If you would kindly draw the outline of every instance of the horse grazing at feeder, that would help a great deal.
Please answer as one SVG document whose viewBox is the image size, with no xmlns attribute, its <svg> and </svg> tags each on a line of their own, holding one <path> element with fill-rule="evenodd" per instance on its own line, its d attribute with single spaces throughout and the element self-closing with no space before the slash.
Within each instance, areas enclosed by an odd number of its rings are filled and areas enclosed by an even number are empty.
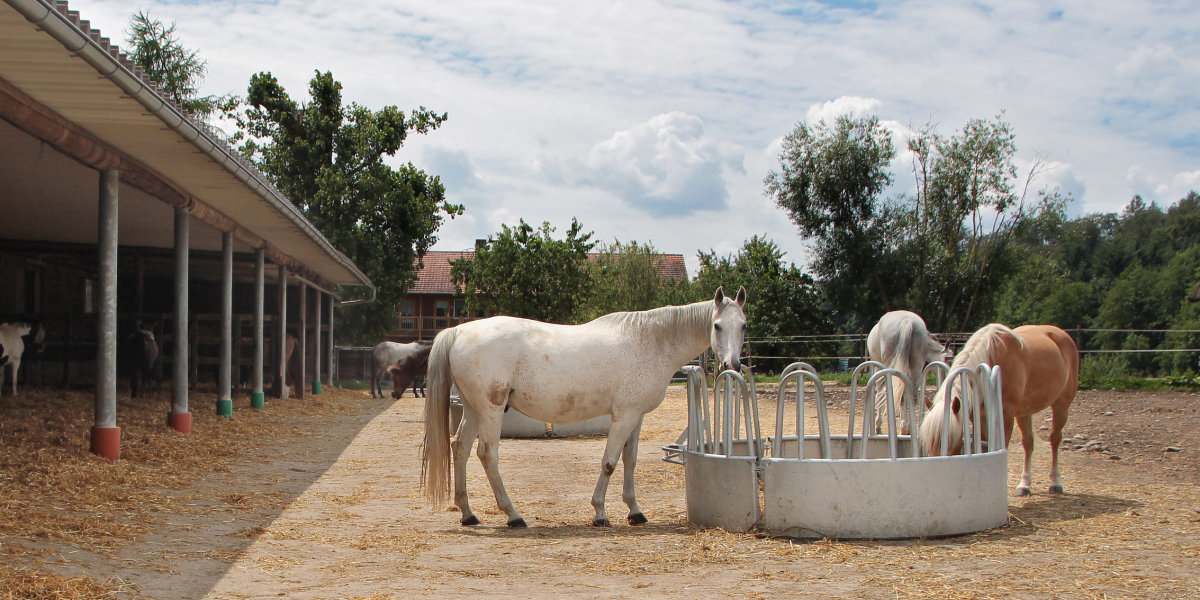
<svg viewBox="0 0 1200 600">
<path fill-rule="evenodd" d="M 36 352 L 43 352 L 45 331 L 39 320 L 31 317 L 17 317 L 0 322 L 0 345 L 4 349 L 5 360 L 0 361 L 0 390 L 2 392 L 4 368 L 11 372 L 11 389 L 14 397 L 17 393 L 18 371 L 25 349 L 28 348 Z"/>
<path fill-rule="evenodd" d="M 392 398 L 397 399 L 402 398 L 405 390 L 411 385 L 413 390 L 413 396 L 418 397 L 418 382 L 421 386 L 421 396 L 425 395 L 425 386 L 423 382 L 426 376 L 429 359 L 433 344 L 420 344 L 415 351 L 402 358 L 394 364 L 387 367 L 386 374 L 390 374 L 393 378 L 393 388 L 391 394 Z"/>
<path fill-rule="evenodd" d="M 1049 492 L 1062 493 L 1058 464 L 1059 448 L 1070 405 L 1077 393 L 1080 361 L 1078 349 L 1072 337 L 1061 329 L 1050 325 L 1027 325 L 1013 329 L 994 323 L 981 328 L 970 337 L 951 365 L 952 369 L 962 366 L 974 368 L 983 363 L 1000 367 L 1005 445 L 1011 437 L 1014 421 L 1021 430 L 1025 459 L 1021 480 L 1015 492 L 1019 496 L 1031 494 L 1031 460 L 1035 435 L 1032 416 L 1048 407 L 1053 411 L 1049 440 L 1052 454 Z M 946 455 L 962 453 L 961 382 L 960 378 L 954 378 L 952 388 L 948 389 L 949 379 L 937 391 L 933 405 L 921 425 L 920 436 L 925 457 L 939 455 L 943 428 L 949 428 Z M 989 416 L 982 412 L 983 424 Z"/>
<path fill-rule="evenodd" d="M 449 499 L 452 448 L 454 498 L 464 526 L 480 523 L 468 504 L 465 461 L 478 436 L 478 452 L 499 508 L 507 514 L 509 527 L 527 526 L 506 493 L 498 468 L 498 449 L 504 411 L 510 407 L 534 419 L 555 424 L 569 424 L 610 414 L 611 422 L 591 503 L 595 510 L 593 526 L 609 526 L 604 502 L 608 484 L 620 458 L 624 464 L 622 497 L 629 509 L 627 520 L 634 525 L 647 522 L 635 497 L 634 475 L 640 431 L 644 415 L 662 403 L 669 380 L 678 369 L 711 347 L 724 368 L 738 371 L 746 324 L 744 287 L 732 300 L 718 287 L 713 300 L 634 312 L 611 313 L 581 325 L 562 325 L 502 316 L 468 322 L 438 333 L 429 360 L 421 481 L 430 502 L 439 507 Z M 455 384 L 463 405 L 463 418 L 450 448 L 450 385 Z"/>
<path fill-rule="evenodd" d="M 870 359 L 883 364 L 888 368 L 897 369 L 906 376 L 916 389 L 912 390 L 914 406 L 919 402 L 924 406 L 924 398 L 917 398 L 920 388 L 919 383 L 926 363 L 944 360 L 948 354 L 947 348 L 935 340 L 929 332 L 923 319 L 912 311 L 901 310 L 885 313 L 870 331 L 867 340 L 867 348 Z M 903 400 L 907 387 L 903 379 L 894 378 L 893 389 L 897 403 L 896 410 L 900 416 L 899 433 L 910 434 L 910 424 Z M 880 433 L 887 414 L 887 397 L 885 384 L 876 387 L 875 408 L 875 432 Z"/>
<path fill-rule="evenodd" d="M 422 346 L 429 347 L 433 343 L 429 341 L 421 341 L 409 343 L 401 343 L 385 341 L 376 345 L 372 351 L 371 374 L 371 397 L 384 397 L 381 386 L 382 379 L 387 376 L 389 366 L 394 365 L 403 359 L 418 352 Z"/>
<path fill-rule="evenodd" d="M 130 393 L 132 398 L 136 398 L 143 383 L 154 380 L 156 387 L 159 382 L 157 367 L 160 356 L 160 348 L 154 332 L 156 325 L 147 327 L 137 322 L 134 330 L 126 339 L 129 365 L 130 385 Z"/>
</svg>

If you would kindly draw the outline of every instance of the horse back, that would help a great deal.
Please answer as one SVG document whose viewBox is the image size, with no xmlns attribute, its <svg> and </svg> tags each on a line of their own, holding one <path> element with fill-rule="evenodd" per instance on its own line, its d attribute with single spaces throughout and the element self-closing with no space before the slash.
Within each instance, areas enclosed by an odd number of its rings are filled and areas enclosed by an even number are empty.
<svg viewBox="0 0 1200 600">
<path fill-rule="evenodd" d="M 1014 356 L 997 361 L 1001 365 L 1004 389 L 1005 411 L 1013 416 L 1022 416 L 1035 413 L 1057 402 L 1070 402 L 1074 397 L 1078 387 L 1079 367 L 1079 355 L 1076 344 L 1069 334 L 1057 327 L 1049 325 L 1025 325 L 1012 330 L 1023 340 L 1019 348 L 1011 344 L 1004 345 Z M 1020 383 L 1013 382 L 1022 393 L 1018 396 L 1009 394 L 1009 370 L 1021 379 Z"/>
</svg>

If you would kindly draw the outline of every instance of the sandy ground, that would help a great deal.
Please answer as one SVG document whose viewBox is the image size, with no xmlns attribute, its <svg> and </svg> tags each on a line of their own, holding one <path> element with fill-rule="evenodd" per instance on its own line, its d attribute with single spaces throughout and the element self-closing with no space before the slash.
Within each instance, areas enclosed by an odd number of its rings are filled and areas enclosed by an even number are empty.
<svg viewBox="0 0 1200 600">
<path fill-rule="evenodd" d="M 953 538 L 892 541 L 799 541 L 695 528 L 687 523 L 682 466 L 663 462 L 661 446 L 675 440 L 687 418 L 684 389 L 672 387 L 663 406 L 646 417 L 637 472 L 639 501 L 651 523 L 634 527 L 625 523 L 619 470 L 608 490 L 608 509 L 614 528 L 592 528 L 590 503 L 604 437 L 502 441 L 501 468 L 509 493 L 531 527 L 507 529 L 476 458 L 469 462 L 469 493 L 483 525 L 464 528 L 453 508 L 429 508 L 418 488 L 422 399 L 373 400 L 364 392 L 326 389 L 355 407 L 341 415 L 296 421 L 270 444 L 222 466 L 188 488 L 169 492 L 185 500 L 179 513 L 154 516 L 153 532 L 111 554 L 93 554 L 83 547 L 59 547 L 43 553 L 39 569 L 126 582 L 131 596 L 168 599 L 460 597 L 464 595 L 533 598 L 759 598 L 787 596 L 805 598 L 1192 598 L 1200 587 L 1200 397 L 1193 393 L 1081 392 L 1066 428 L 1062 466 L 1066 495 L 1045 494 L 1049 453 L 1043 430 L 1035 453 L 1034 496 L 1010 499 L 1010 520 L 1004 528 Z M 1010 458 L 1010 489 L 1015 485 L 1021 465 L 1019 449 Z"/>
</svg>

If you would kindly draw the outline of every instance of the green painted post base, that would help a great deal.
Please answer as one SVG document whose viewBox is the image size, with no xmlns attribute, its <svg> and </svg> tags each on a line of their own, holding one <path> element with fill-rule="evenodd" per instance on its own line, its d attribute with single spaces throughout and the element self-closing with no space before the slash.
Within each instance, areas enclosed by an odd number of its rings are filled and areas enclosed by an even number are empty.
<svg viewBox="0 0 1200 600">
<path fill-rule="evenodd" d="M 253 392 L 251 395 L 251 408 L 256 409 L 264 409 L 265 394 L 262 392 Z"/>
<path fill-rule="evenodd" d="M 315 395 L 320 395 L 322 392 L 322 383 L 319 379 L 312 382 L 312 393 Z"/>
<path fill-rule="evenodd" d="M 218 416 L 229 418 L 233 418 L 233 404 L 232 400 L 225 400 L 217 399 L 216 412 Z"/>
</svg>

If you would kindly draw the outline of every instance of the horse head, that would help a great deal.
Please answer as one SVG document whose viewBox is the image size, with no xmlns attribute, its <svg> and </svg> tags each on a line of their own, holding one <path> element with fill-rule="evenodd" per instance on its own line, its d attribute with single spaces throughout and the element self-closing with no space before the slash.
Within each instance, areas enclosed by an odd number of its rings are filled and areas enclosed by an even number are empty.
<svg viewBox="0 0 1200 600">
<path fill-rule="evenodd" d="M 740 287 L 734 299 L 730 299 L 725 296 L 722 286 L 717 289 L 714 298 L 713 316 L 711 322 L 710 337 L 711 347 L 722 370 L 741 371 L 740 354 L 746 328 L 746 319 L 743 309 L 746 299 L 745 287 Z"/>
<path fill-rule="evenodd" d="M 943 382 L 935 394 L 932 408 L 926 413 L 921 423 L 920 434 L 923 456 L 940 456 L 943 429 L 949 429 L 946 456 L 961 455 L 963 448 L 963 425 L 961 415 L 962 403 L 961 378 L 955 378 L 953 382 L 949 380 Z M 948 392 L 947 386 L 951 386 Z"/>
</svg>

